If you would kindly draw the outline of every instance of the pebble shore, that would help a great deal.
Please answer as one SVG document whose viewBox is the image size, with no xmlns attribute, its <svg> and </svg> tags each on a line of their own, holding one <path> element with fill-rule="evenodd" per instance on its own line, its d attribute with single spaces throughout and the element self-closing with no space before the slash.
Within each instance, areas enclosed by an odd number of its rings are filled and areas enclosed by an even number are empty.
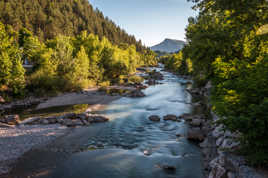
<svg viewBox="0 0 268 178">
<path fill-rule="evenodd" d="M 40 146 L 44 144 L 48 144 L 51 141 L 67 133 L 68 128 L 59 124 L 55 124 L 53 125 L 22 125 L 18 127 L 10 128 L 0 128 L 0 175 L 7 173 L 10 169 L 9 165 L 13 163 L 20 157 L 25 153 L 31 150 L 32 148 Z"/>
</svg>

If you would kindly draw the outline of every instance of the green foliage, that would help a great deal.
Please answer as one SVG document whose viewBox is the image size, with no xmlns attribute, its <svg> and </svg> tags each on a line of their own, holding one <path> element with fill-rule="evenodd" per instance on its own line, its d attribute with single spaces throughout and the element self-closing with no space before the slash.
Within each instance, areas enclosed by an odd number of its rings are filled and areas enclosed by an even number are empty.
<svg viewBox="0 0 268 178">
<path fill-rule="evenodd" d="M 139 84 L 143 82 L 144 80 L 145 79 L 139 76 L 133 75 L 134 76 L 130 76 L 128 79 L 129 84 L 130 83 Z"/>
<path fill-rule="evenodd" d="M 46 43 L 40 42 L 39 39 L 26 29 L 21 29 L 17 35 L 12 29 L 0 24 L 0 70 L 0 86 L 6 86 L 11 90 L 13 94 L 20 94 L 24 92 L 24 86 L 30 92 L 34 92 L 40 95 L 50 92 L 54 93 L 60 91 L 70 91 L 83 89 L 97 84 L 102 85 L 120 83 L 121 76 L 127 76 L 136 72 L 136 68 L 145 65 L 156 63 L 155 55 L 149 51 L 145 51 L 142 53 L 137 52 L 136 47 L 125 43 L 118 46 L 114 45 L 106 38 L 99 39 L 96 35 L 90 34 L 84 31 L 79 35 L 71 37 L 60 35 L 53 39 L 47 40 Z M 33 69 L 27 72 L 26 79 L 26 83 L 24 76 L 25 70 L 22 65 L 22 60 L 27 60 L 33 65 Z"/>
<path fill-rule="evenodd" d="M 192 62 L 190 58 L 185 58 L 183 51 L 180 51 L 180 52 L 173 54 L 166 55 L 161 57 L 160 60 L 164 65 L 166 69 L 170 70 L 177 73 L 184 75 L 191 75 L 193 71 L 193 67 Z"/>
<path fill-rule="evenodd" d="M 267 111 L 268 85 L 268 35 L 266 32 L 268 14 L 263 12 L 267 11 L 268 5 L 267 1 L 263 0 L 238 0 L 234 1 L 230 0 L 192 0 L 196 3 L 195 8 L 199 10 L 199 16 L 196 18 L 190 18 L 186 33 L 188 43 L 183 50 L 183 55 L 192 60 L 194 78 L 198 84 L 203 85 L 209 80 L 212 80 L 214 87 L 212 95 L 213 104 L 216 112 L 223 118 L 221 121 L 229 130 L 241 132 L 241 140 L 243 153 L 247 155 L 251 163 L 268 165 L 268 144 L 267 140 L 268 134 L 268 115 Z"/>
<path fill-rule="evenodd" d="M 15 33 L 13 33 L 11 29 L 7 29 L 1 22 L 0 25 L 0 89 L 4 85 L 8 87 L 8 88 L 12 93 L 16 95 L 24 93 L 21 91 L 23 90 L 25 86 L 25 82 L 24 75 L 25 71 L 23 67 L 22 66 L 21 56 L 21 52 L 19 49 L 17 44 L 16 44 L 14 39 Z"/>
</svg>

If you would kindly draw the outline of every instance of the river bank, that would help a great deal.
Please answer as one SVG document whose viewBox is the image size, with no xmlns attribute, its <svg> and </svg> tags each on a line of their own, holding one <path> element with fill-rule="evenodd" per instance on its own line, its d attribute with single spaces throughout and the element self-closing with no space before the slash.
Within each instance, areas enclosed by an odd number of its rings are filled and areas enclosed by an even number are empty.
<svg viewBox="0 0 268 178">
<path fill-rule="evenodd" d="M 205 137 L 200 144 L 199 144 L 202 150 L 206 177 L 213 178 L 264 178 L 268 177 L 267 170 L 258 169 L 248 166 L 246 159 L 242 156 L 235 153 L 239 149 L 240 145 L 239 139 L 240 135 L 239 133 L 232 133 L 221 124 L 217 124 L 217 121 L 221 118 L 213 112 L 211 107 L 210 98 L 212 87 L 211 82 L 208 82 L 206 86 L 202 88 L 193 88 L 189 90 L 189 91 L 194 98 L 199 98 L 199 103 L 203 108 L 203 114 L 207 116 L 203 118 L 203 122 L 200 127 Z"/>
<path fill-rule="evenodd" d="M 10 168 L 26 153 L 30 152 L 33 150 L 50 144 L 63 136 L 71 135 L 75 135 L 74 133 L 76 129 L 75 127 L 88 126 L 94 123 L 96 123 L 108 121 L 108 118 L 97 114 L 91 114 L 101 111 L 109 104 L 114 101 L 119 99 L 123 96 L 132 97 L 139 97 L 145 95 L 139 90 L 142 88 L 146 88 L 146 86 L 138 84 L 128 86 L 109 86 L 104 89 L 96 88 L 87 89 L 80 92 L 65 93 L 57 96 L 46 98 L 30 98 L 10 103 L 5 105 L 3 103 L 0 107 L 2 111 L 6 111 L 10 112 L 13 108 L 14 113 L 24 110 L 29 110 L 26 116 L 23 111 L 23 115 L 20 119 L 20 115 L 10 115 L 6 117 L 10 123 L 3 123 L 6 119 L 2 119 L 2 124 L 0 121 L 0 144 L 1 148 L 0 155 L 0 175 L 2 175 L 9 172 Z M 79 106 L 81 105 L 84 107 L 79 109 L 80 114 L 70 110 L 67 113 L 65 107 L 74 106 Z M 52 112 L 47 112 L 51 110 Z"/>
<path fill-rule="evenodd" d="M 23 121 L 19 121 L 18 125 L 6 125 L 2 124 L 2 127 L 0 127 L 0 175 L 7 173 L 15 162 L 25 153 L 33 149 L 50 143 L 60 137 L 69 134 L 72 129 L 64 125 L 58 123 L 46 125 L 45 124 L 31 125 L 26 124 L 25 122 L 27 118 Z M 53 97 L 45 100 L 41 99 L 35 99 L 35 101 L 42 101 L 36 106 L 36 110 L 69 105 L 88 104 L 87 111 L 97 111 L 103 109 L 106 105 L 115 100 L 120 98 L 120 96 L 112 96 L 98 91 L 95 87 L 94 89 L 86 90 L 82 92 L 78 93 L 68 93 Z M 44 121 L 45 119 L 44 117 L 40 122 Z M 28 120 L 34 119 L 35 118 L 28 118 Z M 25 103 L 24 101 L 19 103 Z M 36 120 L 38 118 L 35 116 Z"/>
</svg>

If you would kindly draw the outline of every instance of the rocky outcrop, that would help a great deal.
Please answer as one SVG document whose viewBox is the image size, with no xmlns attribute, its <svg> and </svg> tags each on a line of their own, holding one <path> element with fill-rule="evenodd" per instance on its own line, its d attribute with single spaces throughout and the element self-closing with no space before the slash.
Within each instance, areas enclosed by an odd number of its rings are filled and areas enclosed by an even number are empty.
<svg viewBox="0 0 268 178">
<path fill-rule="evenodd" d="M 36 117 L 27 119 L 19 123 L 19 125 L 36 125 L 38 124 L 42 125 L 55 124 L 59 124 L 64 125 L 68 127 L 85 126 L 87 126 L 93 123 L 100 123 L 109 121 L 109 118 L 106 117 L 102 115 L 87 113 L 75 114 L 77 113 L 70 113 L 62 116 L 54 116 L 43 118 Z"/>
<path fill-rule="evenodd" d="M 256 170 L 247 166 L 246 162 L 244 158 L 233 154 L 234 151 L 238 149 L 240 145 L 239 141 L 240 133 L 232 133 L 221 124 L 216 124 L 219 118 L 215 113 L 211 111 L 210 107 L 209 98 L 212 86 L 210 81 L 204 88 L 198 89 L 189 89 L 188 92 L 194 97 L 204 97 L 207 103 L 198 103 L 206 106 L 210 112 L 211 120 L 206 119 L 204 116 L 194 116 L 187 114 L 180 116 L 180 118 L 184 119 L 189 125 L 188 135 L 187 139 L 191 140 L 204 141 L 199 145 L 202 149 L 204 162 L 204 166 L 207 173 L 207 177 L 212 178 L 261 178 L 266 177 L 258 174 Z"/>
<path fill-rule="evenodd" d="M 209 165 L 211 169 L 209 174 L 209 178 L 263 178 L 263 176 L 262 176 L 256 172 L 253 168 L 247 167 L 246 162 L 243 157 L 236 156 L 232 154 L 224 152 L 220 152 L 218 156 L 209 163 Z"/>
</svg>

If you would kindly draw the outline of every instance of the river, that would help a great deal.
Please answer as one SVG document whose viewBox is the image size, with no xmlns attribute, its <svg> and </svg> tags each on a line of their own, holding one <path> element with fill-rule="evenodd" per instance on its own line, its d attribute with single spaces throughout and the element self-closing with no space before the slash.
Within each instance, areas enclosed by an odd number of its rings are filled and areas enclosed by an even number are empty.
<svg viewBox="0 0 268 178">
<path fill-rule="evenodd" d="M 52 144 L 28 153 L 17 163 L 11 173 L 12 177 L 31 177 L 54 178 L 174 178 L 203 178 L 202 156 L 199 148 L 193 143 L 189 142 L 186 138 L 182 137 L 178 138 L 176 134 L 186 135 L 187 125 L 185 122 L 176 122 L 170 121 L 152 122 L 147 118 L 151 115 L 156 115 L 163 116 L 169 114 L 174 114 L 178 116 L 183 114 L 192 112 L 191 97 L 186 91 L 185 80 L 165 71 L 160 71 L 164 76 L 164 80 L 159 85 L 151 86 L 144 90 L 146 97 L 140 98 L 128 98 L 124 97 L 109 104 L 107 108 L 100 112 L 107 115 L 112 120 L 107 123 L 93 125 L 85 128 L 74 129 L 72 134 L 58 139 Z M 176 167 L 176 170 L 165 170 L 161 168 L 166 165 Z M 162 68 L 156 68 L 159 72 Z"/>
</svg>

